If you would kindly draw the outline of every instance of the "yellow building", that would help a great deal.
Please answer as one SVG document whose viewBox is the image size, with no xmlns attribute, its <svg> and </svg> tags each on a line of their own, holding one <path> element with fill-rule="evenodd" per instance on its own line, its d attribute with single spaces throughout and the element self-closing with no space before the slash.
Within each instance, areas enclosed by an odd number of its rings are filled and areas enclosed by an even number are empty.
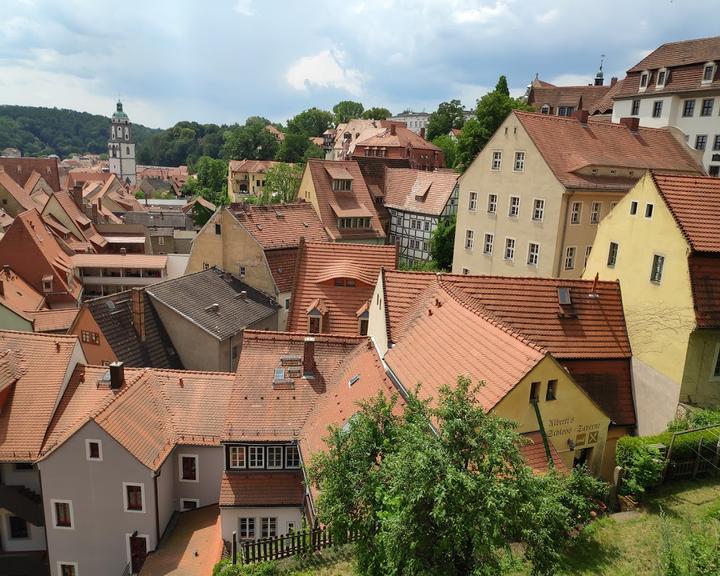
<svg viewBox="0 0 720 576">
<path fill-rule="evenodd" d="M 255 196 L 261 196 L 264 189 L 266 174 L 266 170 L 282 162 L 266 160 L 246 160 L 230 160 L 228 167 L 228 194 L 230 202 L 241 202 L 250 195 Z"/>
<path fill-rule="evenodd" d="M 453 265 L 453 273 L 573 278 L 581 276 L 599 224 L 648 167 L 684 173 L 702 174 L 698 161 L 681 136 L 670 129 L 637 128 L 637 119 L 628 118 L 617 124 L 589 119 L 586 112 L 578 112 L 577 117 L 564 117 L 513 111 L 503 123 L 459 180 L 459 199 Z"/>
<path fill-rule="evenodd" d="M 675 414 L 678 401 L 703 406 L 720 406 L 720 180 L 713 178 L 661 174 L 648 172 L 620 202 L 614 211 L 600 225 L 584 277 L 593 278 L 597 273 L 602 280 L 618 279 L 622 287 L 625 316 L 634 356 L 633 375 L 640 433 L 648 434 L 663 430 Z"/>
<path fill-rule="evenodd" d="M 442 275 L 382 270 L 371 301 L 368 331 L 394 380 L 401 389 L 412 390 L 419 384 L 421 396 L 437 399 L 441 386 L 454 384 L 459 374 L 484 383 L 478 398 L 485 409 L 518 422 L 518 431 L 547 446 L 565 469 L 585 461 L 593 471 L 609 479 L 614 469 L 616 440 L 635 431 L 635 417 L 630 376 L 631 351 L 624 324 L 618 283 L 569 280 L 456 275 Z"/>
</svg>

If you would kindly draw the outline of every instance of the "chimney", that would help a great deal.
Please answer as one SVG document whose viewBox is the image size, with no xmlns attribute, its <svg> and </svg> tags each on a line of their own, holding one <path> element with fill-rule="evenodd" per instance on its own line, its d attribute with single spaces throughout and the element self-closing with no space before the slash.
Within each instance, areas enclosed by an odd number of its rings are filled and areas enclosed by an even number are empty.
<svg viewBox="0 0 720 576">
<path fill-rule="evenodd" d="M 131 302 L 132 316 L 132 323 L 139 341 L 144 343 L 145 339 L 145 329 L 144 292 L 142 288 L 134 287 L 132 290 Z"/>
<path fill-rule="evenodd" d="M 314 376 L 316 367 L 314 352 L 315 354 L 315 338 L 311 337 L 306 337 L 304 341 L 303 360 L 303 376 L 307 377 L 310 376 Z"/>
<path fill-rule="evenodd" d="M 625 126 L 632 132 L 637 132 L 639 127 L 639 117 L 621 117 L 619 123 Z"/>
<path fill-rule="evenodd" d="M 425 127 L 422 127 L 420 130 L 420 134 L 419 134 L 421 138 L 425 139 L 425 135 L 426 131 L 425 132 Z"/>
<path fill-rule="evenodd" d="M 612 77 L 611 80 L 610 85 L 611 87 L 615 86 L 618 80 L 618 78 L 616 77 Z"/>
<path fill-rule="evenodd" d="M 575 113 L 575 118 L 578 119 L 581 124 L 587 124 L 589 115 L 589 111 L 585 110 L 580 109 L 582 110 L 577 110 Z"/>
<path fill-rule="evenodd" d="M 396 135 L 396 127 L 395 123 L 391 123 L 390 126 L 390 134 L 392 135 Z"/>
<path fill-rule="evenodd" d="M 82 184 L 78 183 L 75 183 L 71 191 L 71 196 L 76 205 L 82 210 L 83 206 L 82 189 Z"/>
<path fill-rule="evenodd" d="M 115 361 L 117 362 L 113 362 L 109 365 L 110 371 L 110 388 L 113 390 L 119 390 L 123 385 L 125 380 L 124 377 L 124 366 L 123 362 Z"/>
<path fill-rule="evenodd" d="M 247 291 L 246 290 L 242 290 L 239 294 L 241 299 L 245 301 L 249 300 L 248 299 Z"/>
</svg>

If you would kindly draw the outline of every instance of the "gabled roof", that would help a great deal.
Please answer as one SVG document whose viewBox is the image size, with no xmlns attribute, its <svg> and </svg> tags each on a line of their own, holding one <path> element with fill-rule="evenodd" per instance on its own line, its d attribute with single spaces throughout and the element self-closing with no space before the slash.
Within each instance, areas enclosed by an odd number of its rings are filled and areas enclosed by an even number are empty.
<svg viewBox="0 0 720 576">
<path fill-rule="evenodd" d="M 314 211 L 311 204 L 304 202 L 297 202 L 289 204 L 277 204 L 269 206 L 256 206 L 244 204 L 231 204 L 228 209 L 233 216 L 260 245 L 266 250 L 284 248 L 297 247 L 301 236 L 308 241 L 321 242 L 329 239 L 320 220 Z"/>
<path fill-rule="evenodd" d="M 79 345 L 76 337 L 38 334 L 25 332 L 0 331 L 0 380 L 13 387 L 7 400 L 0 413 L 0 462 L 31 462 L 38 458 L 46 431 L 63 390 L 63 385 L 70 376 L 71 360 Z M 14 376 L 6 377 L 11 372 Z"/>
<path fill-rule="evenodd" d="M 73 222 L 80 232 L 82 238 L 93 245 L 98 248 L 102 248 L 107 245 L 107 241 L 97 230 L 91 219 L 84 214 L 67 191 L 63 191 L 53 195 L 62 209 Z"/>
<path fill-rule="evenodd" d="M 37 204 L 36 204 L 27 192 L 7 173 L 5 173 L 0 166 L 0 186 L 4 188 L 17 202 L 21 206 L 23 210 L 40 209 L 43 207 Z"/>
<path fill-rule="evenodd" d="M 245 159 L 241 160 L 231 160 L 229 163 L 229 169 L 231 174 L 239 172 L 248 173 L 264 173 L 268 169 L 279 164 L 283 164 L 283 162 L 268 160 L 260 160 Z"/>
<path fill-rule="evenodd" d="M 446 171 L 437 171 L 431 172 L 406 168 L 388 168 L 385 173 L 385 182 L 384 191 L 386 207 L 410 212 L 440 216 L 454 190 L 460 174 Z"/>
<path fill-rule="evenodd" d="M 302 506 L 305 493 L 303 486 L 303 474 L 301 470 L 263 473 L 252 472 L 225 472 L 221 479 L 219 506 L 223 507 L 242 506 Z"/>
<path fill-rule="evenodd" d="M 279 292 L 287 292 L 292 290 L 297 254 L 297 248 L 286 248 L 282 249 L 265 250 L 265 256 L 272 276 Z"/>
<path fill-rule="evenodd" d="M 307 331 L 307 308 L 315 301 L 321 301 L 327 313 L 323 321 L 323 333 L 358 335 L 358 319 L 356 313 L 372 296 L 381 267 L 393 270 L 397 265 L 397 247 L 391 246 L 332 243 L 301 243 L 298 253 L 298 261 L 288 321 L 288 330 L 302 332 Z M 335 286 L 335 279 L 349 279 L 355 280 L 355 287 Z"/>
<path fill-rule="evenodd" d="M 658 191 L 663 199 L 684 236 L 693 251 L 720 253 L 720 179 L 711 177 L 675 175 L 652 172 L 652 177 Z"/>
<path fill-rule="evenodd" d="M 81 268 L 85 267 L 98 268 L 125 268 L 123 269 L 136 268 L 160 270 L 167 268 L 168 255 L 143 254 L 75 254 L 70 258 L 74 267 Z"/>
<path fill-rule="evenodd" d="M 320 219 L 330 237 L 335 241 L 350 240 L 367 240 L 384 238 L 385 234 L 381 224 L 372 198 L 361 173 L 358 163 L 354 161 L 334 161 L 310 159 L 306 165 L 305 170 L 310 172 L 317 198 Z M 352 176 L 352 185 L 351 190 L 333 191 L 333 178 L 328 171 L 341 168 Z M 370 229 L 338 228 L 338 220 L 342 217 L 370 217 Z"/>
<path fill-rule="evenodd" d="M 143 302 L 143 319 L 145 334 L 144 341 L 139 337 L 133 324 L 132 289 L 111 295 L 86 301 L 85 305 L 102 331 L 116 357 L 130 367 L 181 368 L 181 363 L 161 322 L 148 297 L 139 289 Z"/>
<path fill-rule="evenodd" d="M 441 149 L 418 134 L 409 129 L 402 122 L 382 122 L 385 129 L 362 140 L 358 139 L 354 146 L 387 147 L 400 147 L 405 148 L 409 146 L 418 149 L 425 149 L 440 152 Z"/>
<path fill-rule="evenodd" d="M 614 167 L 643 170 L 653 169 L 701 174 L 702 168 L 691 155 L 688 148 L 680 143 L 668 129 L 647 128 L 641 127 L 634 132 L 622 124 L 591 121 L 585 124 L 574 118 L 513 111 L 515 115 L 559 181 L 568 188 L 598 188 L 628 190 L 634 182 L 625 178 L 600 177 L 578 173 L 582 169 L 596 166 L 603 167 Z M 643 175 L 639 172 L 636 179 Z"/>
<path fill-rule="evenodd" d="M 60 191 L 60 184 L 57 158 L 29 158 L 31 157 L 12 158 L 0 157 L 0 168 L 3 168 L 20 187 L 23 187 L 34 171 L 40 173 L 54 191 Z"/>
<path fill-rule="evenodd" d="M 154 301 L 167 307 L 221 341 L 231 337 L 247 327 L 274 315 L 278 307 L 273 298 L 249 286 L 233 276 L 212 268 L 148 286 L 145 291 Z"/>
<path fill-rule="evenodd" d="M 26 282 L 9 267 L 0 269 L 0 282 L 2 290 L 0 292 L 0 301 L 14 310 L 22 312 L 27 312 L 39 310 L 45 308 L 45 299 L 43 295 Z"/>
<path fill-rule="evenodd" d="M 720 60 L 720 36 L 667 43 L 663 44 L 630 69 L 627 73 L 668 67 L 683 66 L 688 64 L 701 63 Z"/>
<path fill-rule="evenodd" d="M 530 98 L 528 103 L 539 110 L 544 105 L 548 105 L 555 110 L 559 107 L 564 106 L 571 106 L 576 109 L 583 109 L 588 110 L 595 109 L 597 103 L 603 99 L 611 89 L 611 86 L 603 86 L 585 85 L 583 86 L 533 86 L 531 90 Z M 612 102 L 610 102 L 610 109 L 612 109 Z"/>
<path fill-rule="evenodd" d="M 79 311 L 77 308 L 60 308 L 62 309 L 41 310 L 30 312 L 25 312 L 33 321 L 33 328 L 35 332 L 44 332 L 67 333 L 76 318 Z"/>
<path fill-rule="evenodd" d="M 698 328 L 720 328 L 720 257 L 717 255 L 691 254 L 688 259 L 693 301 L 697 324 Z"/>
</svg>

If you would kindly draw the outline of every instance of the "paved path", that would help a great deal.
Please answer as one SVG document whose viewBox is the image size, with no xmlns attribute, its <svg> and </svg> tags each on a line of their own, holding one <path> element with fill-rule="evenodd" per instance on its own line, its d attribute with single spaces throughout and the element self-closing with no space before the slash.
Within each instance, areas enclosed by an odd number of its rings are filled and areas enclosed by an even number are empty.
<svg viewBox="0 0 720 576">
<path fill-rule="evenodd" d="M 211 576 L 214 565 L 220 560 L 222 552 L 222 545 L 219 510 L 218 506 L 211 506 L 183 513 L 173 531 L 157 551 L 149 555 L 141 571 L 139 576 Z"/>
</svg>

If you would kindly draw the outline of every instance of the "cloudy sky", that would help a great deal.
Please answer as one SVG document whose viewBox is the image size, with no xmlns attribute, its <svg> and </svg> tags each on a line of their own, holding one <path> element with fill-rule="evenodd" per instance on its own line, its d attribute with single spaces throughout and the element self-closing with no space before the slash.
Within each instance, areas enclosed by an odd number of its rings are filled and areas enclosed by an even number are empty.
<svg viewBox="0 0 720 576">
<path fill-rule="evenodd" d="M 155 127 L 167 127 L 181 120 L 223 123 L 242 122 L 248 115 L 262 115 L 279 122 L 310 106 L 330 108 L 341 99 L 359 100 L 368 106 L 385 106 L 396 114 L 405 108 L 433 111 L 440 101 L 458 98 L 469 108 L 505 73 L 514 94 L 520 94 L 535 74 L 553 83 L 588 83 L 596 73 L 601 54 L 606 54 L 606 76 L 624 76 L 624 71 L 661 43 L 718 34 L 716 0 L 395 0 L 79 0 L 0 0 L 0 104 L 55 106 L 109 115 L 119 94 L 132 121 Z"/>
</svg>

